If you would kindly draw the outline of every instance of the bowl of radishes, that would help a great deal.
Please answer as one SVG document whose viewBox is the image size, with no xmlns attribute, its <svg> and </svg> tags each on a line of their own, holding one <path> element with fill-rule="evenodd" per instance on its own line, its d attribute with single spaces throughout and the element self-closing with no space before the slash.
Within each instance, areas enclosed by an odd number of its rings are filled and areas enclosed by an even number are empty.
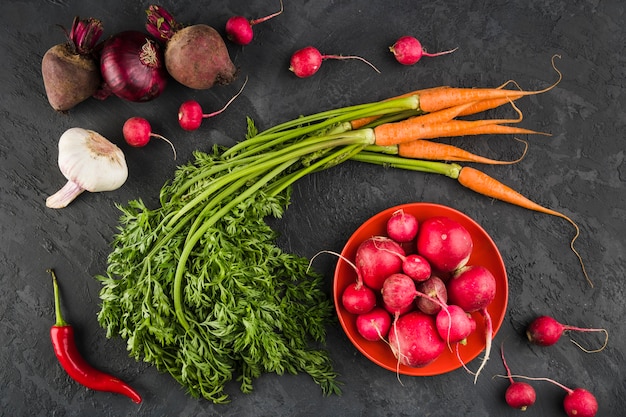
<svg viewBox="0 0 626 417">
<path fill-rule="evenodd" d="M 340 323 L 349 339 L 362 354 L 378 365 L 391 371 L 411 376 L 431 376 L 449 372 L 466 365 L 483 352 L 483 362 L 472 370 L 477 376 L 489 352 L 492 338 L 500 328 L 505 315 L 508 299 L 508 282 L 503 260 L 493 240 L 481 226 L 462 212 L 443 205 L 428 203 L 411 203 L 389 208 L 375 215 L 360 226 L 348 240 L 339 257 L 335 271 L 333 292 L 336 309 Z"/>
</svg>

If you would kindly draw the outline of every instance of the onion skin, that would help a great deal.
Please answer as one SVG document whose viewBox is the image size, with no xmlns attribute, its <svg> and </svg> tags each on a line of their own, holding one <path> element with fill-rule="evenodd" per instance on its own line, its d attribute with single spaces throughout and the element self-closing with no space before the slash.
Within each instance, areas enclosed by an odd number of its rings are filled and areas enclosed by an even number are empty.
<svg viewBox="0 0 626 417">
<path fill-rule="evenodd" d="M 120 98 L 134 102 L 144 102 L 152 100 L 158 97 L 166 87 L 168 77 L 166 69 L 163 63 L 163 54 L 161 46 L 149 35 L 138 31 L 129 30 L 117 34 L 105 41 L 100 55 L 100 68 L 107 90 Z"/>
</svg>

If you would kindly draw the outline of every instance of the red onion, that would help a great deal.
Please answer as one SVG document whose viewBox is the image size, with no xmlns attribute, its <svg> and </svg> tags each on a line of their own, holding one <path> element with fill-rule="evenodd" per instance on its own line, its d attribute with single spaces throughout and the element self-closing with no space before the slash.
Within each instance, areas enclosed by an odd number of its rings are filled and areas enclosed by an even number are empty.
<svg viewBox="0 0 626 417">
<path fill-rule="evenodd" d="M 152 100 L 161 94 L 167 83 L 167 72 L 163 63 L 163 53 L 161 47 L 150 35 L 137 31 L 130 30 L 119 33 L 105 41 L 102 47 L 100 59 L 101 72 L 105 83 L 104 89 L 123 99 L 135 102 L 142 102 Z"/>
</svg>

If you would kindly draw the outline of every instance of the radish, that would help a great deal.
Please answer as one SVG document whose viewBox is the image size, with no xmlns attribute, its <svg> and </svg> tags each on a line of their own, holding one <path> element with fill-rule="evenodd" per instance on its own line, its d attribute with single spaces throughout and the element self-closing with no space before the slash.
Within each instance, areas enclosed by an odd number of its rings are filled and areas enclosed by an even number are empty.
<svg viewBox="0 0 626 417">
<path fill-rule="evenodd" d="M 443 216 L 435 216 L 427 219 L 421 223 L 417 237 L 417 252 L 426 258 L 435 270 L 443 272 L 452 272 L 465 265 L 468 261 L 473 248 L 473 243 L 472 238 L 466 228 L 456 221 L 450 218 Z"/>
<path fill-rule="evenodd" d="M 229 40 L 240 45 L 246 45 L 250 43 L 254 37 L 253 26 L 266 21 L 281 14 L 283 11 L 283 3 L 282 0 L 280 2 L 280 10 L 272 14 L 259 18 L 250 20 L 242 16 L 234 16 L 228 19 L 225 28 L 226 35 Z"/>
<path fill-rule="evenodd" d="M 127 119 L 123 126 L 123 136 L 125 140 L 130 146 L 137 147 L 141 147 L 146 146 L 149 142 L 151 137 L 162 139 L 170 145 L 174 154 L 174 159 L 176 159 L 176 151 L 173 143 L 163 136 L 153 133 L 150 124 L 146 119 L 139 117 L 132 117 Z"/>
<path fill-rule="evenodd" d="M 411 242 L 417 235 L 419 224 L 417 218 L 411 214 L 399 209 L 392 214 L 386 224 L 387 235 L 392 239 L 399 243 Z"/>
<path fill-rule="evenodd" d="M 495 278 L 487 268 L 479 265 L 463 266 L 453 274 L 447 285 L 448 303 L 457 305 L 467 312 L 475 312 L 487 307 L 493 300 L 496 294 L 496 282 Z"/>
<path fill-rule="evenodd" d="M 419 41 L 415 37 L 409 36 L 402 36 L 389 48 L 398 62 L 404 65 L 412 65 L 418 62 L 423 56 L 430 57 L 435 57 L 451 53 L 457 50 L 458 48 L 446 51 L 431 54 L 426 52 Z"/>
<path fill-rule="evenodd" d="M 352 55 L 348 56 L 338 55 L 322 55 L 318 49 L 312 46 L 307 46 L 293 53 L 290 60 L 289 70 L 293 72 L 298 78 L 305 78 L 314 75 L 320 68 L 323 61 L 329 59 L 335 59 L 339 60 L 354 59 L 360 60 L 371 66 L 377 73 L 381 73 L 373 64 L 361 57 Z"/>
<path fill-rule="evenodd" d="M 185 86 L 194 89 L 207 89 L 216 84 L 225 85 L 232 83 L 235 79 L 238 71 L 231 60 L 225 43 L 218 31 L 208 25 L 200 24 L 185 26 L 176 21 L 168 11 L 158 5 L 150 5 L 146 11 L 147 17 L 146 30 L 151 34 L 165 43 L 165 51 L 164 56 L 166 69 L 174 79 Z"/>
<path fill-rule="evenodd" d="M 375 341 L 384 340 L 388 333 L 391 326 L 391 316 L 384 308 L 376 307 L 370 311 L 357 316 L 356 323 L 357 330 L 361 336 L 370 341 Z"/>
<path fill-rule="evenodd" d="M 505 393 L 505 400 L 510 407 L 525 411 L 530 406 L 534 404 L 536 400 L 536 391 L 529 383 L 516 381 L 512 377 L 511 372 L 504 355 L 503 344 L 501 347 L 501 357 L 506 371 L 506 375 L 510 383 Z"/>
<path fill-rule="evenodd" d="M 586 332 L 605 332 L 605 340 L 603 346 L 598 349 L 592 350 L 588 350 L 584 348 L 572 339 L 571 341 L 584 351 L 590 353 L 598 352 L 604 349 L 608 342 L 608 333 L 606 329 L 600 328 L 583 328 L 560 323 L 555 319 L 549 316 L 541 316 L 533 320 L 527 329 L 526 334 L 530 342 L 542 346 L 550 346 L 555 344 L 565 332 L 573 331 Z"/>
<path fill-rule="evenodd" d="M 417 290 L 441 302 L 438 303 L 428 298 L 420 297 L 416 299 L 416 307 L 422 312 L 426 314 L 433 315 L 437 314 L 441 309 L 441 304 L 446 304 L 448 299 L 446 285 L 438 276 L 431 276 L 430 278 L 417 284 Z"/>
<path fill-rule="evenodd" d="M 417 282 L 423 282 L 431 277 L 432 269 L 430 265 L 426 259 L 422 256 L 415 254 L 411 254 L 403 258 L 402 267 L 403 272 Z"/>
<path fill-rule="evenodd" d="M 223 112 L 242 92 L 247 82 L 247 76 L 244 83 L 238 92 L 219 110 L 208 114 L 204 114 L 201 106 L 196 100 L 189 100 L 182 103 L 178 112 L 178 120 L 180 127 L 187 131 L 192 131 L 199 128 L 203 119 L 216 116 Z"/>
<path fill-rule="evenodd" d="M 417 311 L 413 311 L 399 317 L 390 328 L 388 338 L 391 349 L 400 364 L 412 367 L 423 367 L 434 361 L 443 351 L 445 347 L 445 342 L 439 335 L 436 329 L 435 320 L 433 316 Z"/>
<path fill-rule="evenodd" d="M 311 258 L 310 263 L 319 255 L 323 253 L 331 254 L 340 258 L 353 268 L 357 277 L 356 281 L 345 288 L 342 293 L 341 298 L 342 305 L 349 313 L 356 314 L 360 314 L 367 313 L 375 307 L 376 303 L 376 294 L 372 289 L 364 285 L 361 273 L 354 263 L 340 254 L 329 250 L 324 250 L 319 252 Z"/>
<path fill-rule="evenodd" d="M 389 276 L 384 282 L 381 291 L 384 304 L 395 313 L 412 305 L 417 293 L 414 281 L 405 274 L 397 273 Z"/>
<path fill-rule="evenodd" d="M 376 295 L 374 291 L 366 286 L 360 280 L 345 288 L 342 294 L 342 298 L 341 298 L 343 307 L 349 312 L 353 314 L 360 314 L 369 312 L 376 306 Z"/>
<path fill-rule="evenodd" d="M 448 344 L 457 343 L 465 344 L 466 338 L 472 333 L 475 328 L 475 322 L 471 315 L 466 312 L 461 308 L 455 305 L 449 305 L 445 308 L 442 308 L 436 316 L 436 326 L 439 334 Z"/>
<path fill-rule="evenodd" d="M 402 270 L 402 261 L 397 254 L 404 256 L 404 250 L 393 240 L 383 236 L 374 236 L 363 241 L 357 249 L 355 260 L 356 265 L 365 285 L 376 291 L 381 290 L 384 282 L 387 277 Z"/>
<path fill-rule="evenodd" d="M 70 32 L 66 32 L 67 42 L 55 45 L 46 51 L 42 59 L 41 69 L 44 86 L 47 98 L 52 108 L 57 111 L 64 112 L 92 96 L 98 90 L 102 81 L 99 67 L 97 61 L 94 57 L 93 51 L 103 31 L 103 26 L 100 20 L 94 18 L 82 19 L 75 17 Z"/>
<path fill-rule="evenodd" d="M 462 267 L 455 272 L 447 284 L 448 303 L 457 305 L 467 312 L 479 311 L 483 317 L 485 322 L 485 354 L 479 368 L 475 374 L 475 384 L 479 375 L 489 358 L 493 334 L 493 326 L 491 318 L 487 309 L 488 305 L 492 302 L 496 294 L 496 281 L 494 277 L 488 269 L 482 266 L 476 265 Z"/>
<path fill-rule="evenodd" d="M 569 417 L 594 417 L 598 410 L 598 405 L 597 400 L 591 392 L 583 388 L 578 388 L 572 389 L 552 379 L 543 377 L 530 377 L 523 375 L 511 375 L 512 378 L 517 378 L 535 381 L 544 381 L 549 382 L 565 390 L 567 393 L 563 401 L 563 406 L 566 413 Z"/>
</svg>

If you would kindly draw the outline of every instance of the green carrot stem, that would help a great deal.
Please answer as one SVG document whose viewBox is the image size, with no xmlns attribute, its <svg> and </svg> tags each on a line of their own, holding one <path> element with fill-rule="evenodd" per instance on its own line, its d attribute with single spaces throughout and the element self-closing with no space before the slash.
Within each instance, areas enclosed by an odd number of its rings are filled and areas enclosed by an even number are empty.
<svg viewBox="0 0 626 417">
<path fill-rule="evenodd" d="M 203 222 L 202 227 L 197 230 L 185 243 L 176 268 L 173 286 L 174 311 L 179 322 L 187 331 L 189 329 L 189 325 L 186 319 L 182 302 L 182 281 L 186 267 L 186 263 L 194 246 L 202 237 L 215 223 L 236 206 L 251 196 L 274 178 L 279 175 L 291 165 L 297 162 L 298 158 L 292 158 L 277 166 L 272 170 L 243 192 L 229 202 Z"/>
<path fill-rule="evenodd" d="M 410 159 L 389 155 L 380 154 L 375 152 L 362 151 L 351 157 L 352 160 L 386 166 L 396 168 L 444 175 L 450 178 L 457 179 L 462 168 L 460 165 L 453 163 L 448 163 L 415 159 Z"/>
<path fill-rule="evenodd" d="M 275 182 L 269 187 L 267 191 L 270 196 L 275 196 L 294 183 L 299 179 L 311 173 L 321 171 L 337 165 L 361 151 L 364 145 L 357 144 L 347 146 L 329 154 L 326 157 L 318 159 L 316 162 L 286 176 Z"/>
<path fill-rule="evenodd" d="M 247 155 L 254 150 L 258 152 L 283 142 L 314 133 L 322 132 L 326 129 L 333 129 L 332 133 L 342 133 L 335 127 L 345 122 L 375 115 L 381 115 L 400 112 L 409 109 L 417 110 L 419 106 L 419 99 L 417 95 L 387 101 L 365 104 L 327 111 L 308 116 L 304 116 L 276 126 L 258 134 L 253 137 L 234 145 L 224 152 L 224 157 L 243 156 L 239 154 L 245 149 L 249 149 Z M 271 145 L 266 144 L 271 141 Z"/>
</svg>

